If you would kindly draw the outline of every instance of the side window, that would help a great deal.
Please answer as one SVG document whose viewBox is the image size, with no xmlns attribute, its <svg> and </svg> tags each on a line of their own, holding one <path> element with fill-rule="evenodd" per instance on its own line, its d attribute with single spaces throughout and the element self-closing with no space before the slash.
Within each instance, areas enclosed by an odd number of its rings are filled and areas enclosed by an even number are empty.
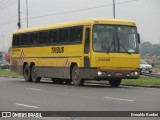
<svg viewBox="0 0 160 120">
<path fill-rule="evenodd" d="M 20 45 L 21 35 L 17 35 L 16 47 L 17 46 L 19 46 Z"/>
<path fill-rule="evenodd" d="M 19 42 L 20 45 L 23 45 L 23 42 L 25 38 L 25 35 L 23 34 L 21 34 L 21 38 Z"/>
<path fill-rule="evenodd" d="M 29 40 L 30 34 L 25 34 L 25 38 L 24 45 L 28 45 L 29 44 Z"/>
<path fill-rule="evenodd" d="M 82 39 L 83 27 L 74 27 L 70 29 L 70 42 L 82 42 Z"/>
<path fill-rule="evenodd" d="M 46 44 L 48 41 L 48 31 L 43 31 L 45 32 L 40 32 L 39 35 L 39 44 Z"/>
<path fill-rule="evenodd" d="M 55 44 L 57 43 L 58 34 L 58 31 L 54 30 L 50 31 L 49 32 L 49 41 L 47 42 Z"/>
<path fill-rule="evenodd" d="M 28 45 L 29 39 L 29 34 L 22 34 L 21 37 L 20 41 L 20 45 L 24 46 L 22 45 Z"/>
<path fill-rule="evenodd" d="M 59 43 L 63 43 L 68 42 L 69 38 L 69 29 L 60 29 L 59 32 Z"/>
<path fill-rule="evenodd" d="M 86 28 L 85 35 L 85 40 L 84 53 L 87 54 L 89 53 L 90 45 L 90 28 Z"/>
<path fill-rule="evenodd" d="M 16 47 L 14 46 L 19 46 L 20 39 L 20 35 L 13 35 L 13 45 L 11 46 Z"/>
<path fill-rule="evenodd" d="M 25 34 L 22 34 L 21 36 L 20 45 L 22 45 L 22 47 L 25 43 Z"/>
<path fill-rule="evenodd" d="M 31 32 L 30 37 L 29 45 L 34 45 L 38 43 L 38 33 L 32 33 Z"/>
<path fill-rule="evenodd" d="M 18 35 L 13 35 L 13 39 L 12 44 L 13 47 L 16 46 L 17 36 Z"/>
</svg>

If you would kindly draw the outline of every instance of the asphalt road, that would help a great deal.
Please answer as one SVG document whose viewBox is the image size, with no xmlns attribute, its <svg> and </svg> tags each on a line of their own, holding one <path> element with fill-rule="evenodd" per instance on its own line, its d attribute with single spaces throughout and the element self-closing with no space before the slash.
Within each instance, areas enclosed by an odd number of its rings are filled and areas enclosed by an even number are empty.
<svg viewBox="0 0 160 120">
<path fill-rule="evenodd" d="M 121 86 L 117 88 L 113 88 L 109 86 L 100 84 L 101 85 L 85 83 L 84 86 L 79 87 L 72 85 L 63 85 L 53 84 L 50 80 L 45 80 L 40 83 L 32 83 L 24 82 L 24 80 L 19 78 L 6 78 L 0 77 L 0 111 L 160 111 L 160 89 L 156 88 L 130 87 L 125 86 Z M 72 118 L 71 120 L 88 119 L 90 118 Z M 121 118 L 124 120 L 129 120 L 126 118 Z M 64 119 L 62 120 L 69 120 L 68 118 Z M 104 120 L 107 118 L 103 118 Z M 153 118 L 157 120 L 159 119 Z M 109 120 L 113 119 L 111 118 Z M 151 120 L 151 118 L 148 119 Z M 52 118 L 47 118 L 50 119 Z"/>
</svg>

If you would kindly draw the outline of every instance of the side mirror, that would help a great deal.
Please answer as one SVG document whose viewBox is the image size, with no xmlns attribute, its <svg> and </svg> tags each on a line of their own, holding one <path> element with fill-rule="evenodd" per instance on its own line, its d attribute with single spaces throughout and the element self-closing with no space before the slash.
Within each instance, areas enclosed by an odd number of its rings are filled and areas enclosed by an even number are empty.
<svg viewBox="0 0 160 120">
<path fill-rule="evenodd" d="M 138 42 L 140 45 L 140 34 L 139 33 L 137 34 Z"/>
</svg>

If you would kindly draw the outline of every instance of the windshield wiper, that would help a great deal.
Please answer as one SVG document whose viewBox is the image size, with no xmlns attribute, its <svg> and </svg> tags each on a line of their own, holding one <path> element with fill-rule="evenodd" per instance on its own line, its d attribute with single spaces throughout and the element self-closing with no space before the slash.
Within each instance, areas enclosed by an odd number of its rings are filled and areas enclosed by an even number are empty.
<svg viewBox="0 0 160 120">
<path fill-rule="evenodd" d="M 107 48 L 106 52 L 109 53 L 111 48 L 113 45 L 114 41 L 112 41 L 111 46 L 110 44 L 109 48 Z"/>
<path fill-rule="evenodd" d="M 132 53 L 128 51 L 126 47 L 125 49 L 125 46 L 121 43 L 123 42 L 119 39 L 118 35 L 117 37 L 119 42 L 119 46 L 120 44 L 124 50 L 129 54 L 130 54 Z"/>
<path fill-rule="evenodd" d="M 106 52 L 109 53 L 111 48 L 114 44 L 115 40 L 115 37 L 113 35 L 113 39 L 110 46 L 108 47 L 110 48 L 107 48 Z"/>
</svg>

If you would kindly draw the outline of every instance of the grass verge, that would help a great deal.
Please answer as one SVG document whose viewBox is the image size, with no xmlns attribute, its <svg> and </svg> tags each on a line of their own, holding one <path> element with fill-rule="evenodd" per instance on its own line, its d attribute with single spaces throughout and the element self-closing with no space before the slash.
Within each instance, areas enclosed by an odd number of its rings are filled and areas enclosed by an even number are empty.
<svg viewBox="0 0 160 120">
<path fill-rule="evenodd" d="M 5 69 L 0 69 L 0 76 L 11 76 L 15 77 L 20 76 L 20 75 L 10 71 L 11 70 Z"/>
<path fill-rule="evenodd" d="M 132 79 L 124 80 L 123 79 L 122 84 L 133 85 L 140 85 L 153 86 L 160 86 L 160 78 L 150 77 L 141 77 L 138 79 Z"/>
</svg>

